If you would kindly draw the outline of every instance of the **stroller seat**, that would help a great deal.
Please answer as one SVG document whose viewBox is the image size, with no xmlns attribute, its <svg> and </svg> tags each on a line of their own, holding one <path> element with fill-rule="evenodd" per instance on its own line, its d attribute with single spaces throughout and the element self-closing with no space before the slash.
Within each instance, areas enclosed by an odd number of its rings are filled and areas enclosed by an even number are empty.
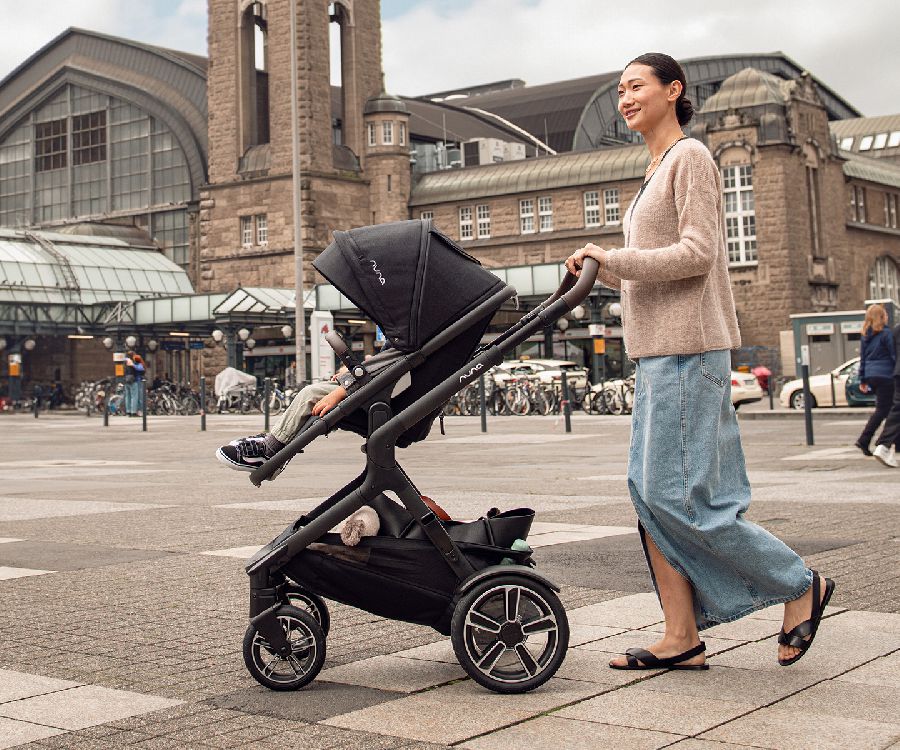
<svg viewBox="0 0 900 750">
<path fill-rule="evenodd" d="M 273 690 L 294 690 L 311 682 L 322 668 L 330 619 L 323 596 L 389 618 L 427 625 L 450 637 L 461 665 L 476 682 L 496 692 L 523 692 L 540 686 L 556 672 L 565 657 L 569 625 L 555 585 L 537 572 L 525 541 L 535 512 L 528 509 L 488 514 L 474 523 L 441 522 L 396 459 L 395 449 L 424 439 L 446 400 L 503 359 L 503 354 L 584 301 L 596 279 L 596 262 L 588 258 L 580 280 L 567 274 L 558 291 L 488 345 L 476 350 L 493 315 L 517 293 L 423 219 L 335 232 L 335 241 L 313 262 L 318 271 L 378 324 L 399 357 L 373 375 L 360 363 L 349 362 L 356 381 L 343 401 L 321 417 L 312 417 L 293 441 L 249 475 L 257 487 L 312 441 L 338 427 L 364 435 L 365 471 L 290 526 L 249 560 L 251 621 L 244 639 L 244 660 L 253 678 Z M 375 506 L 385 530 L 351 548 L 329 531 L 364 505 Z M 340 338 L 328 338 L 339 355 L 348 355 Z M 396 389 L 403 377 L 410 376 L 407 388 Z"/>
</svg>

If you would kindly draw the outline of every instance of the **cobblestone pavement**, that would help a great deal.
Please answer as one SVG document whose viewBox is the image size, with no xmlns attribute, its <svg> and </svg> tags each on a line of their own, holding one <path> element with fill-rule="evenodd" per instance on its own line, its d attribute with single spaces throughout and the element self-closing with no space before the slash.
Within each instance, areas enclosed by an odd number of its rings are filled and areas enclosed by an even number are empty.
<svg viewBox="0 0 900 750">
<path fill-rule="evenodd" d="M 461 672 L 448 641 L 429 628 L 389 621 L 335 603 L 324 671 L 311 686 L 299 692 L 272 693 L 254 682 L 243 665 L 240 646 L 247 625 L 248 585 L 243 558 L 358 473 L 363 463 L 358 438 L 342 432 L 316 442 L 275 482 L 258 489 L 213 459 L 214 448 L 233 437 L 260 431 L 261 417 L 210 416 L 208 432 L 199 432 L 199 418 L 155 418 L 143 434 L 139 420 L 113 419 L 107 429 L 97 420 L 74 415 L 0 415 L 0 747 L 57 748 L 448 748 L 678 748 L 682 750 L 725 750 L 729 748 L 887 748 L 900 741 L 896 696 L 900 685 L 900 475 L 851 448 L 865 417 L 860 413 L 817 413 L 815 446 L 806 447 L 802 420 L 761 415 L 741 423 L 755 500 L 748 515 L 793 546 L 809 563 L 837 581 L 837 591 L 813 650 L 797 665 L 785 670 L 774 663 L 780 608 L 705 632 L 712 668 L 708 673 L 614 672 L 605 666 L 611 654 L 655 641 L 663 618 L 649 583 L 625 483 L 628 418 L 575 416 L 571 435 L 557 418 L 495 418 L 484 436 L 476 418 L 448 419 L 446 437 L 437 433 L 400 454 L 403 465 L 418 486 L 456 517 L 477 517 L 491 507 L 534 506 L 538 515 L 531 539 L 540 572 L 559 583 L 572 628 L 570 650 L 556 678 L 526 696 L 500 696 L 483 690 Z"/>
</svg>

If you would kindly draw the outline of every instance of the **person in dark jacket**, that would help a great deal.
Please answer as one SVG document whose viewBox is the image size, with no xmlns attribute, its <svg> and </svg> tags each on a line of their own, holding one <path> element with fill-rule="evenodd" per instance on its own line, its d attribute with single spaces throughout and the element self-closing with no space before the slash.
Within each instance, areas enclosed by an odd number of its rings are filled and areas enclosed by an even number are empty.
<svg viewBox="0 0 900 750">
<path fill-rule="evenodd" d="M 873 455 L 869 448 L 876 431 L 888 415 L 894 395 L 894 385 L 893 376 L 897 361 L 894 339 L 891 329 L 887 327 L 888 318 L 884 307 L 879 304 L 872 304 L 867 310 L 862 332 L 859 369 L 860 389 L 864 392 L 874 392 L 876 399 L 876 406 L 855 445 L 867 455 Z"/>
<path fill-rule="evenodd" d="M 896 455 L 900 450 L 900 323 L 893 330 L 893 335 L 895 350 L 895 365 L 893 373 L 893 381 L 894 391 L 892 404 L 874 452 L 875 457 L 882 463 L 891 468 L 899 468 Z M 894 456 L 891 455 L 891 448 L 892 444 L 894 449 Z"/>
</svg>

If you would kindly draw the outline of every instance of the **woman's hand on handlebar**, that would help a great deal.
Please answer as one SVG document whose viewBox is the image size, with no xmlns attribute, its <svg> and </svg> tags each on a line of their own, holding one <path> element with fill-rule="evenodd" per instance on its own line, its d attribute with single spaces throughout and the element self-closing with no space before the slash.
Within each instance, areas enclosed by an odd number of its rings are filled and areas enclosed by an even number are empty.
<svg viewBox="0 0 900 750">
<path fill-rule="evenodd" d="M 576 251 L 566 259 L 565 264 L 567 271 L 576 276 L 580 276 L 581 270 L 585 257 L 593 257 L 598 263 L 602 269 L 606 264 L 605 261 L 606 251 L 591 243 L 588 244 Z"/>
</svg>

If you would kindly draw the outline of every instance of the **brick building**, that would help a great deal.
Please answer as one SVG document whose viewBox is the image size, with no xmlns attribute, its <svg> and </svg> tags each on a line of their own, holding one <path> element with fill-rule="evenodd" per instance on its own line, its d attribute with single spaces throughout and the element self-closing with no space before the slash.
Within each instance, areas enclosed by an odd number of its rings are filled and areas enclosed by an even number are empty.
<svg viewBox="0 0 900 750">
<path fill-rule="evenodd" d="M 293 288 L 295 279 L 292 186 L 291 18 L 289 0 L 209 0 L 208 59 L 78 30 L 67 30 L 0 83 L 0 225 L 27 228 L 81 227 L 86 233 L 111 222 L 140 228 L 189 273 L 197 292 L 225 294 L 242 287 Z M 381 63 L 380 4 L 375 0 L 298 0 L 297 52 L 302 229 L 307 284 L 314 282 L 309 261 L 328 244 L 332 230 L 426 215 L 470 252 L 508 278 L 558 279 L 558 262 L 587 239 L 611 248 L 622 243 L 621 218 L 643 179 L 646 151 L 616 113 L 617 71 L 534 87 L 515 79 L 414 98 L 385 93 Z M 746 346 L 775 348 L 791 313 L 860 307 L 867 298 L 900 296 L 900 230 L 896 227 L 900 183 L 900 117 L 868 118 L 782 53 L 697 58 L 684 61 L 691 97 L 700 112 L 688 133 L 708 144 L 724 175 L 727 241 L 739 314 Z M 589 306 L 590 316 L 555 336 L 564 346 L 588 347 L 586 322 L 603 319 L 610 298 L 597 293 Z M 339 39 L 338 70 L 331 70 L 330 40 Z M 277 374 L 287 356 L 264 368 Z M 275 330 L 253 333 L 261 345 Z M 536 281 L 531 287 L 536 299 L 544 290 Z"/>
</svg>

